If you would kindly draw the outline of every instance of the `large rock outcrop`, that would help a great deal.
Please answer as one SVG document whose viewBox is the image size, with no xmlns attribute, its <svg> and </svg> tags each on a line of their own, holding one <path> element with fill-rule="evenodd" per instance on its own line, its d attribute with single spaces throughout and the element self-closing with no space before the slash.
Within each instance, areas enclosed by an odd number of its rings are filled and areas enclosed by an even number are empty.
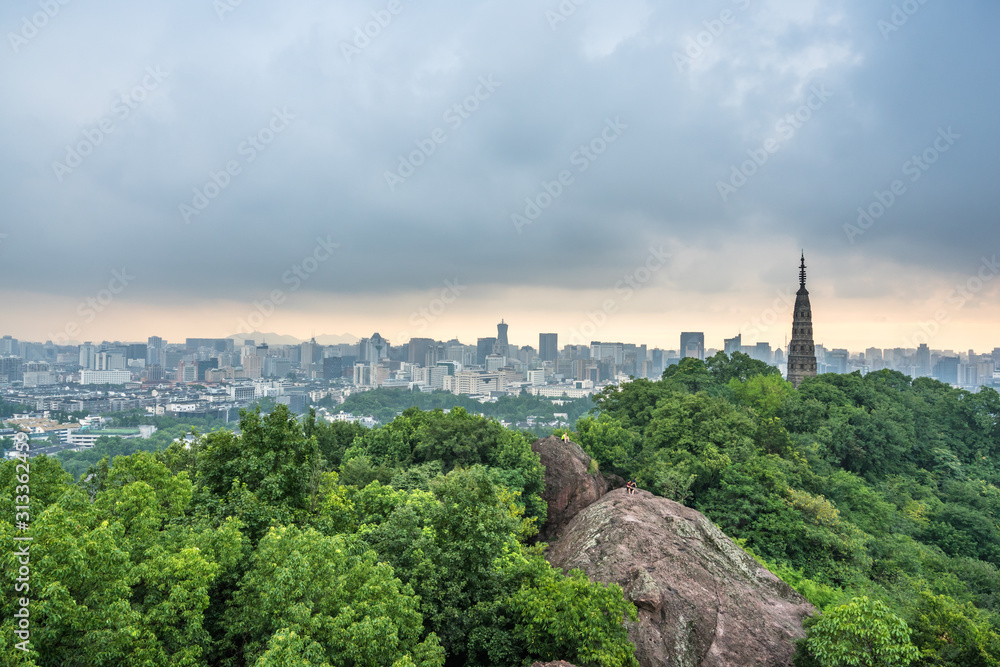
<svg viewBox="0 0 1000 667">
<path fill-rule="evenodd" d="M 626 595 L 638 608 L 639 620 L 629 630 L 640 664 L 647 667 L 666 665 L 672 667 L 785 667 L 791 665 L 794 640 L 804 635 L 800 621 L 814 610 L 800 595 L 752 559 L 699 512 L 641 490 L 631 496 L 623 489 L 611 491 L 580 511 L 559 530 L 558 539 L 548 548 L 547 557 L 552 564 L 564 569 L 581 568 L 594 580 L 621 585 Z M 547 491 L 552 498 L 579 498 L 576 502 L 563 502 L 562 518 L 585 497 L 578 491 L 557 488 Z"/>
<path fill-rule="evenodd" d="M 591 459 L 578 444 L 551 436 L 535 441 L 530 447 L 538 454 L 545 469 L 545 489 L 543 496 L 547 503 L 547 523 L 539 529 L 539 540 L 546 541 L 553 539 L 566 524 L 578 513 L 601 498 L 608 491 L 608 483 L 599 472 L 590 473 Z"/>
</svg>

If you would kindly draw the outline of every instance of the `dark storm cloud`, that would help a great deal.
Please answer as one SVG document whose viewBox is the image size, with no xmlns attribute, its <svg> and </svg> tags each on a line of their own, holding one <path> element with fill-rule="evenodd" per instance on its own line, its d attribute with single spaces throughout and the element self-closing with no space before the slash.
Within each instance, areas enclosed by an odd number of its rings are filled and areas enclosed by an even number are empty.
<svg viewBox="0 0 1000 667">
<path fill-rule="evenodd" d="M 274 287 L 325 238 L 340 245 L 303 289 L 378 294 L 434 286 L 453 276 L 481 284 L 602 288 L 633 267 L 652 244 L 710 247 L 720 241 L 787 239 L 832 258 L 888 257 L 913 270 L 959 270 L 997 243 L 995 178 L 997 85 L 995 28 L 999 10 L 988 2 L 925 2 L 894 31 L 892 2 L 721 2 L 697 5 L 586 1 L 562 17 L 557 2 L 408 3 L 364 2 L 219 5 L 219 2 L 66 4 L 16 52 L 9 39 L 0 67 L 7 102 L 0 110 L 0 190 L 4 203 L 1 255 L 4 287 L 78 297 L 105 281 L 111 269 L 127 265 L 137 273 L 133 296 L 179 300 L 191 297 L 247 299 Z M 960 137 L 913 183 L 903 166 L 949 128 Z M 859 236 L 844 230 L 898 179 L 907 189 Z M 3 32 L 18 35 L 40 5 L 13 1 L 0 10 Z M 67 149 L 87 140 L 104 119 L 113 131 L 66 173 Z M 547 191 L 553 201 L 519 232 L 512 217 Z M 732 175 L 756 154 L 767 158 L 737 187 Z M 725 291 L 736 278 L 718 265 L 708 291 Z M 610 122 L 620 128 L 614 142 L 600 140 Z M 591 144 L 604 150 L 592 159 L 580 149 Z M 399 167 L 416 150 L 420 166 Z M 573 181 L 551 192 L 565 170 Z M 723 198 L 720 181 L 735 188 Z"/>
</svg>

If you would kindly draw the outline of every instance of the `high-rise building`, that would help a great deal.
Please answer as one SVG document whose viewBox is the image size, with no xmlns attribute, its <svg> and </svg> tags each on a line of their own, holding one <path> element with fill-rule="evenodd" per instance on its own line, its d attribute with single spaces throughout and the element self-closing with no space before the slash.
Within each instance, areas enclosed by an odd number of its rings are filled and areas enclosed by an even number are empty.
<svg viewBox="0 0 1000 667">
<path fill-rule="evenodd" d="M 343 359 L 340 357 L 328 357 L 323 360 L 323 367 L 324 379 L 329 381 L 340 378 L 342 377 L 344 368 L 343 363 Z"/>
<path fill-rule="evenodd" d="M 23 379 L 23 371 L 24 365 L 21 357 L 12 356 L 7 357 L 0 357 L 0 379 L 7 382 L 15 382 Z"/>
<path fill-rule="evenodd" d="M 507 336 L 508 325 L 502 320 L 497 326 L 498 330 L 497 339 L 494 345 L 493 353 L 503 357 L 508 357 L 510 356 L 508 339 Z"/>
<path fill-rule="evenodd" d="M 92 370 L 96 368 L 96 361 L 97 347 L 88 341 L 79 346 L 79 366 L 83 369 L 88 369 Z"/>
<path fill-rule="evenodd" d="M 486 357 L 493 353 L 494 347 L 498 339 L 489 337 L 487 338 L 479 338 L 477 341 L 477 357 L 476 364 L 480 366 L 485 366 L 485 361 Z"/>
<path fill-rule="evenodd" d="M 882 348 L 867 348 L 865 352 L 865 360 L 871 371 L 877 371 L 885 368 L 885 362 Z"/>
<path fill-rule="evenodd" d="M 771 365 L 773 356 L 771 348 L 768 342 L 759 342 L 755 345 L 753 358 Z"/>
<path fill-rule="evenodd" d="M 727 355 L 731 355 L 735 352 L 741 352 L 741 334 L 739 334 L 735 337 L 730 339 L 724 339 L 724 353 Z"/>
<path fill-rule="evenodd" d="M 128 344 L 125 349 L 126 361 L 137 360 L 142 360 L 144 363 L 147 358 L 148 348 L 147 344 L 141 344 L 137 343 L 135 344 Z"/>
<path fill-rule="evenodd" d="M 955 357 L 941 357 L 934 366 L 933 375 L 939 381 L 954 385 L 959 384 L 959 371 L 960 359 L 956 355 Z"/>
<path fill-rule="evenodd" d="M 218 358 L 215 358 L 210 360 L 199 360 L 195 362 L 196 376 L 197 381 L 205 381 L 207 372 L 212 369 L 219 369 Z"/>
<path fill-rule="evenodd" d="M 165 350 L 165 344 L 162 338 L 157 336 L 151 336 L 147 338 L 146 366 L 159 365 L 163 365 L 165 362 L 164 354 Z"/>
<path fill-rule="evenodd" d="M 300 345 L 300 366 L 304 371 L 308 371 L 313 364 L 318 364 L 322 362 L 323 353 L 322 346 L 317 343 L 314 337 L 309 342 L 305 342 Z"/>
<path fill-rule="evenodd" d="M 556 361 L 558 358 L 558 334 L 554 333 L 539 333 L 539 356 L 542 361 Z"/>
<path fill-rule="evenodd" d="M 916 354 L 916 363 L 918 376 L 927 376 L 931 374 L 932 367 L 931 362 L 931 356 L 929 348 L 927 344 L 923 343 L 919 345 Z"/>
<path fill-rule="evenodd" d="M 705 353 L 704 332 L 682 332 L 680 338 L 680 354 L 681 358 L 692 357 L 702 360 L 705 358 Z"/>
<path fill-rule="evenodd" d="M 20 356 L 20 346 L 18 340 L 9 335 L 4 335 L 2 339 L 0 339 L 0 356 Z"/>
<path fill-rule="evenodd" d="M 428 349 L 436 342 L 432 339 L 428 338 L 410 338 L 408 345 L 408 357 L 407 361 L 412 364 L 423 365 L 425 364 L 426 357 Z"/>
<path fill-rule="evenodd" d="M 827 372 L 842 374 L 848 373 L 848 368 L 850 357 L 849 350 L 842 349 L 834 349 L 827 353 L 825 359 Z"/>
<path fill-rule="evenodd" d="M 381 359 L 388 356 L 389 350 L 389 342 L 376 332 L 369 338 L 361 340 L 359 344 L 359 358 L 363 361 L 372 363 L 376 363 Z M 313 360 L 318 363 L 321 360 Z"/>
<path fill-rule="evenodd" d="M 794 309 L 792 339 L 789 344 L 787 372 L 787 379 L 797 388 L 805 377 L 816 377 L 817 369 L 809 293 L 806 287 L 806 267 L 803 253 L 801 258 L 800 271 L 800 287 L 797 293 Z"/>
<path fill-rule="evenodd" d="M 94 369 L 97 370 L 124 370 L 126 367 L 126 361 L 125 352 L 117 349 L 97 352 Z"/>
</svg>

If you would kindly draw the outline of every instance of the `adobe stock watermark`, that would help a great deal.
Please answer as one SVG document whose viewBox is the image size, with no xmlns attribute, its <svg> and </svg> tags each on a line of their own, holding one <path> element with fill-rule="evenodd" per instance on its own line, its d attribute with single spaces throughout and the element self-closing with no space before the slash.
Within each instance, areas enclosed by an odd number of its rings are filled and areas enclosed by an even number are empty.
<svg viewBox="0 0 1000 667">
<path fill-rule="evenodd" d="M 402 184 L 410 177 L 437 151 L 438 147 L 448 140 L 448 130 L 438 127 L 430 131 L 426 137 L 414 141 L 416 148 L 405 155 L 399 154 L 397 169 L 384 171 L 384 177 L 391 192 L 395 192 L 397 187 Z M 458 130 L 502 84 L 494 79 L 493 74 L 483 77 L 479 77 L 478 84 L 471 94 L 447 109 L 441 116 L 453 132 Z"/>
<path fill-rule="evenodd" d="M 774 135 L 765 140 L 757 149 L 747 150 L 748 159 L 738 165 L 732 165 L 730 177 L 727 181 L 717 181 L 716 186 L 723 203 L 740 189 L 770 160 L 771 156 L 779 152 L 813 116 L 815 112 L 819 111 L 834 94 L 822 84 L 815 84 L 810 87 L 810 93 L 805 102 L 794 111 L 785 115 L 776 123 Z"/>
<path fill-rule="evenodd" d="M 41 11 L 22 17 L 20 29 L 16 32 L 8 32 L 7 36 L 12 49 L 15 54 L 19 54 L 22 48 L 28 45 L 49 23 L 53 19 L 61 12 L 62 8 L 69 4 L 72 0 L 39 0 L 38 5 Z"/>
<path fill-rule="evenodd" d="M 287 269 L 281 276 L 281 284 L 288 286 L 286 290 L 279 288 L 274 289 L 263 300 L 253 300 L 253 308 L 247 317 L 238 320 L 236 333 L 249 334 L 259 330 L 265 321 L 275 313 L 278 307 L 286 302 L 289 295 L 297 291 L 319 270 L 320 266 L 330 259 L 341 245 L 332 241 L 331 235 L 316 238 L 316 244 L 311 252 Z"/>
<path fill-rule="evenodd" d="M 788 288 L 776 291 L 777 296 L 770 306 L 761 311 L 759 315 L 743 323 L 739 330 L 752 338 L 756 338 L 763 333 L 768 331 L 777 323 L 781 323 L 783 327 L 787 322 L 786 313 L 794 308 L 795 294 Z"/>
<path fill-rule="evenodd" d="M 561 0 L 555 10 L 546 10 L 545 15 L 552 31 L 557 30 L 560 25 L 568 20 L 576 11 L 578 7 L 584 4 L 587 0 Z"/>
<path fill-rule="evenodd" d="M 14 647 L 25 652 L 30 651 L 30 592 L 30 548 L 33 537 L 26 534 L 30 529 L 30 465 L 29 456 L 30 446 L 29 437 L 24 433 L 18 432 L 13 437 L 16 463 L 14 480 L 17 484 L 14 488 L 14 525 L 18 534 L 14 536 L 15 548 L 12 559 L 17 567 L 14 591 L 24 596 L 17 599 L 13 616 L 14 633 L 20 641 Z"/>
<path fill-rule="evenodd" d="M 882 218 L 893 205 L 908 192 L 906 182 L 900 178 L 890 182 L 887 190 L 874 192 L 874 199 L 868 204 L 857 209 L 858 217 L 855 224 L 845 223 L 843 228 L 849 242 L 853 245 L 857 237 L 861 236 L 869 230 L 878 220 Z M 910 183 L 916 183 L 940 159 L 941 155 L 949 151 L 962 136 L 954 133 L 951 126 L 947 128 L 938 128 L 938 135 L 928 147 L 905 161 L 901 168 L 903 176 L 907 176 Z"/>
<path fill-rule="evenodd" d="M 121 270 L 112 270 L 110 279 L 105 288 L 100 290 L 93 296 L 86 298 L 77 305 L 76 313 L 85 325 L 92 322 L 112 304 L 116 297 L 120 294 L 135 280 L 135 276 L 128 273 L 124 266 Z M 74 319 L 69 321 L 64 325 L 63 330 L 55 334 L 50 333 L 48 339 L 57 345 L 64 345 L 81 334 L 80 322 Z"/>
<path fill-rule="evenodd" d="M 193 217 L 200 215 L 220 194 L 230 186 L 234 178 L 242 173 L 245 166 L 251 164 L 268 148 L 278 135 L 285 131 L 296 117 L 285 107 L 280 110 L 275 108 L 268 123 L 256 133 L 249 136 L 236 147 L 237 157 L 227 161 L 219 171 L 210 171 L 208 180 L 200 187 L 195 187 L 190 204 L 183 202 L 178 206 L 180 216 L 186 224 L 190 223 Z"/>
<path fill-rule="evenodd" d="M 451 304 L 457 300 L 468 287 L 460 283 L 459 278 L 452 280 L 445 280 L 437 296 L 432 299 L 425 305 L 415 310 L 408 318 L 410 325 L 415 328 L 417 334 L 424 333 L 432 323 L 445 314 Z M 400 331 L 397 340 L 408 340 L 411 336 L 410 331 Z"/>
<path fill-rule="evenodd" d="M 559 172 L 552 181 L 541 180 L 541 190 L 534 195 L 525 198 L 525 206 L 521 212 L 511 214 L 511 220 L 518 234 L 523 234 L 523 228 L 532 224 L 539 219 L 543 211 L 547 209 L 565 192 L 567 188 L 576 182 L 572 170 L 564 169 Z M 576 173 L 583 173 L 621 137 L 628 125 L 622 122 L 618 116 L 614 120 L 607 118 L 604 127 L 599 134 L 588 142 L 579 146 L 569 157 L 569 164 L 576 168 Z"/>
<path fill-rule="evenodd" d="M 400 0 L 390 0 L 384 9 L 375 10 L 371 12 L 372 20 L 368 21 L 361 26 L 355 26 L 352 42 L 343 41 L 340 44 L 340 51 L 349 64 L 355 56 L 361 55 L 362 51 L 368 47 L 374 39 L 378 38 L 382 33 L 402 11 L 403 7 Z"/>
<path fill-rule="evenodd" d="M 893 4 L 891 13 L 887 19 L 879 19 L 877 23 L 877 27 L 885 40 L 888 40 L 891 34 L 900 30 L 909 20 L 913 16 L 926 4 L 928 0 L 905 0 L 901 4 Z"/>
<path fill-rule="evenodd" d="M 730 9 L 724 9 L 714 18 L 703 21 L 704 30 L 700 31 L 693 37 L 689 36 L 682 52 L 677 51 L 673 52 L 673 59 L 679 73 L 690 71 L 695 61 L 701 58 L 724 33 L 728 31 L 729 27 L 736 23 L 736 13 Z M 750 8 L 751 0 L 731 0 L 740 12 Z"/>
<path fill-rule="evenodd" d="M 644 261 L 614 285 L 615 298 L 604 299 L 599 308 L 587 312 L 585 321 L 570 330 L 570 339 L 574 345 L 582 345 L 594 340 L 594 335 L 607 324 L 610 316 L 617 312 L 622 304 L 629 301 L 635 294 L 649 283 L 653 276 L 664 267 L 672 256 L 661 247 L 657 248 L 651 246 Z"/>
<path fill-rule="evenodd" d="M 59 183 L 81 166 L 86 158 L 92 154 L 104 142 L 107 137 L 115 132 L 118 124 L 128 119 L 132 112 L 139 108 L 170 74 L 157 65 L 146 67 L 144 76 L 140 82 L 113 102 L 107 113 L 92 127 L 82 130 L 82 137 L 77 143 L 66 146 L 66 153 L 62 162 L 56 161 L 52 163 L 53 172 Z"/>
</svg>

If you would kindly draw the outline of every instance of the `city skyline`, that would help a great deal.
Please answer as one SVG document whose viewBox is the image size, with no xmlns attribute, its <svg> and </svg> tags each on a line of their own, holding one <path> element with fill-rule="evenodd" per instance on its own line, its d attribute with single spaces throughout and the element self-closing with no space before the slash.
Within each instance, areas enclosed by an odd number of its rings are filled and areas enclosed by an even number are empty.
<svg viewBox="0 0 1000 667">
<path fill-rule="evenodd" d="M 343 317 L 311 319 L 309 332 L 263 329 L 296 318 L 294 311 L 270 299 L 255 300 L 234 328 L 211 328 L 211 316 L 199 319 L 193 332 L 189 315 L 152 326 L 125 304 L 116 304 L 113 297 L 104 306 L 100 295 L 76 304 L 77 316 L 60 326 L 45 328 L 46 334 L 38 339 L 20 332 L 17 326 L 8 327 L 10 334 L 24 340 L 80 343 L 103 340 L 144 340 L 150 335 L 162 335 L 168 340 L 181 340 L 195 334 L 211 338 L 253 333 L 292 336 L 302 341 L 318 335 L 365 338 L 373 331 L 393 331 L 384 336 L 392 342 L 414 338 L 472 341 L 483 336 L 491 302 L 461 297 L 468 288 L 456 280 L 413 312 L 405 323 L 392 312 L 356 318 L 352 329 L 345 327 Z M 702 326 L 694 314 L 684 317 L 692 326 L 676 329 L 647 321 L 651 313 L 629 309 L 631 299 L 643 296 L 635 291 L 614 290 L 600 299 L 597 292 L 589 299 L 594 307 L 556 317 L 548 312 L 570 304 L 568 297 L 551 305 L 524 298 L 535 304 L 522 313 L 525 320 L 516 322 L 512 338 L 517 345 L 537 345 L 537 334 L 550 331 L 558 335 L 560 341 L 584 345 L 595 339 L 645 343 L 664 349 L 674 349 L 684 330 L 704 333 L 705 349 L 723 349 L 724 339 L 740 334 L 746 344 L 767 343 L 774 349 L 785 348 L 791 337 L 795 285 L 789 280 L 790 287 L 776 290 L 769 302 L 760 303 L 760 310 L 751 316 L 751 306 L 730 305 L 731 312 L 701 314 L 703 322 L 716 322 L 716 326 Z M 937 289 L 936 307 L 923 318 L 909 317 L 892 322 L 890 313 L 880 312 L 881 329 L 896 336 L 874 333 L 870 322 L 858 321 L 858 312 L 843 305 L 855 303 L 854 299 L 838 300 L 835 287 L 820 278 L 813 290 L 822 306 L 815 315 L 818 344 L 860 352 L 867 348 L 915 348 L 923 342 L 936 349 L 991 350 L 998 345 L 991 313 L 979 302 L 979 293 L 989 291 L 988 280 L 953 285 L 947 293 Z M 332 326 L 343 325 L 342 330 L 321 328 L 323 321 Z M 990 267 L 990 259 L 984 258 L 981 267 Z M 442 299 L 451 289 L 453 299 Z M 739 325 L 717 324 L 728 320 Z M 466 309 L 480 314 L 467 316 Z M 668 318 L 669 305 L 662 316 Z"/>
</svg>

